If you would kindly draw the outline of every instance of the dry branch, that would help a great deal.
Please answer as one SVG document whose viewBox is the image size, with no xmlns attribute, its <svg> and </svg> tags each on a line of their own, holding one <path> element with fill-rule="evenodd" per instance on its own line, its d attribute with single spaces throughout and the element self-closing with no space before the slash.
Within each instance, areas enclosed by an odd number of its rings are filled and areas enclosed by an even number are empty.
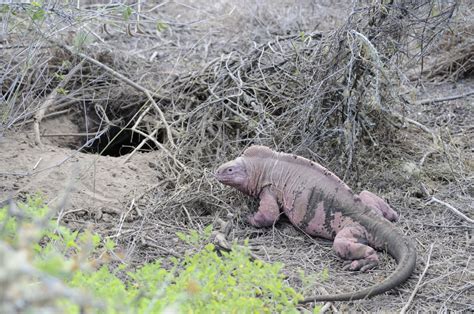
<svg viewBox="0 0 474 314">
<path fill-rule="evenodd" d="M 34 116 L 33 120 L 35 124 L 33 124 L 35 135 L 35 143 L 43 149 L 43 145 L 41 141 L 40 134 L 40 124 L 47 110 L 54 102 L 60 90 L 64 88 L 68 83 L 77 71 L 82 67 L 83 61 L 80 61 L 75 67 L 71 69 L 68 73 L 59 83 L 47 97 Z"/>
<path fill-rule="evenodd" d="M 139 130 L 135 130 L 133 131 L 143 136 L 149 140 L 150 140 L 158 147 L 168 155 L 175 163 L 177 165 L 182 169 L 184 169 L 187 167 L 186 166 L 173 156 L 173 154 L 154 138 L 148 134 L 145 133 Z M 154 133 L 153 131 L 152 134 Z"/>
<path fill-rule="evenodd" d="M 166 129 L 168 139 L 171 145 L 174 146 L 173 134 L 163 112 L 156 103 L 153 97 L 157 97 L 164 100 L 171 100 L 166 96 L 162 95 L 155 92 L 150 91 L 144 87 L 126 77 L 108 66 L 97 60 L 83 53 L 79 52 L 72 48 L 57 42 L 51 41 L 56 45 L 74 55 L 76 55 L 96 65 L 105 70 L 113 76 L 131 86 L 137 90 L 143 92 L 147 97 L 153 107 L 157 112 Z"/>
<path fill-rule="evenodd" d="M 150 132 L 149 137 L 145 137 L 141 142 L 140 144 L 136 146 L 134 150 L 129 154 L 127 156 L 124 160 L 123 162 L 124 164 L 130 160 L 132 156 L 144 146 L 149 139 L 150 138 L 154 138 L 158 131 L 158 129 L 156 129 L 151 133 Z"/>
<path fill-rule="evenodd" d="M 424 263 L 426 264 L 424 269 L 421 275 L 420 276 L 418 281 L 413 291 L 404 307 L 401 309 L 400 314 L 405 314 L 406 312 L 409 308 L 417 292 L 420 287 L 420 285 L 430 265 L 430 261 L 434 244 L 435 243 L 431 243 L 426 262 Z"/>
<path fill-rule="evenodd" d="M 424 205 L 428 205 L 434 202 L 445 206 L 449 209 L 456 215 L 469 223 L 474 224 L 474 219 L 472 219 L 467 216 L 457 209 L 448 203 L 438 199 L 436 197 L 432 196 L 431 195 L 430 200 Z"/>
<path fill-rule="evenodd" d="M 474 90 L 471 90 L 471 91 L 458 95 L 449 96 L 438 98 L 427 99 L 419 100 L 414 102 L 414 105 L 422 105 L 436 103 L 441 102 L 450 101 L 454 100 L 468 97 L 472 95 L 474 95 Z"/>
</svg>

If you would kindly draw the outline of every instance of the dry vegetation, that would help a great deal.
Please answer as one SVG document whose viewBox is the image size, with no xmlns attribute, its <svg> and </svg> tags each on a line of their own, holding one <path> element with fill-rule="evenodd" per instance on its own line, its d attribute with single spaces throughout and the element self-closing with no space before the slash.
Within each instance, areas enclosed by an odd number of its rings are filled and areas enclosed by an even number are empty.
<svg viewBox="0 0 474 314">
<path fill-rule="evenodd" d="M 62 221 L 76 229 L 91 225 L 105 236 L 113 236 L 127 252 L 127 263 L 135 264 L 181 254 L 195 248 L 177 244 L 176 231 L 199 230 L 222 219 L 232 224 L 227 240 L 241 243 L 248 237 L 256 255 L 265 261 L 282 261 L 292 286 L 304 286 L 306 294 L 346 291 L 378 282 L 393 269 L 393 259 L 383 256 L 380 269 L 364 274 L 345 273 L 327 241 L 306 237 L 284 221 L 271 229 L 258 230 L 250 227 L 243 218 L 256 203 L 214 181 L 211 172 L 222 162 L 234 157 L 250 144 L 262 144 L 308 157 L 333 170 L 357 190 L 369 189 L 385 197 L 402 216 L 398 226 L 418 242 L 419 262 L 413 278 L 398 289 L 370 300 L 335 304 L 331 310 L 399 311 L 417 288 L 408 309 L 422 311 L 472 311 L 473 268 L 472 254 L 474 110 L 473 106 L 474 16 L 471 1 L 298 1 L 217 1 L 206 1 L 115 4 L 80 2 L 78 7 L 45 2 L 45 18 L 31 19 L 38 9 L 12 5 L 2 16 L 5 33 L 0 37 L 2 97 L 0 105 L 0 135 L 10 147 L 4 149 L 0 174 L 5 191 L 0 202 L 12 195 L 20 199 L 37 185 L 22 186 L 39 172 L 15 173 L 17 163 L 7 161 L 18 145 L 26 155 L 50 150 L 67 154 L 58 167 L 78 159 L 89 163 L 79 175 L 90 176 L 91 164 L 111 162 L 95 181 L 113 182 L 114 176 L 107 177 L 107 170 L 125 166 L 123 181 L 138 182 L 148 175 L 149 184 L 120 199 L 121 203 L 110 208 L 106 199 L 99 208 L 67 204 L 61 210 Z M 323 282 L 317 274 L 310 286 L 300 282 L 298 268 L 311 275 L 329 269 L 329 279 Z M 137 167 L 146 167 L 142 178 L 130 179 Z M 102 196 L 112 199 L 117 195 L 103 186 Z M 115 157 L 84 157 L 95 152 Z M 75 171 L 67 167 L 69 177 Z"/>
</svg>

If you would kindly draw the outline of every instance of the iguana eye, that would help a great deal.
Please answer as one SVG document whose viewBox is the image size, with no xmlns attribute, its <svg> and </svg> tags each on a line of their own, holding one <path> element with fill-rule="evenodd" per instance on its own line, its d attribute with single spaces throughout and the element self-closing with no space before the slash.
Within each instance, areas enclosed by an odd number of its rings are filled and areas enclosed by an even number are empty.
<svg viewBox="0 0 474 314">
<path fill-rule="evenodd" d="M 227 172 L 231 173 L 233 170 L 232 168 L 229 168 L 228 167 Z"/>
</svg>

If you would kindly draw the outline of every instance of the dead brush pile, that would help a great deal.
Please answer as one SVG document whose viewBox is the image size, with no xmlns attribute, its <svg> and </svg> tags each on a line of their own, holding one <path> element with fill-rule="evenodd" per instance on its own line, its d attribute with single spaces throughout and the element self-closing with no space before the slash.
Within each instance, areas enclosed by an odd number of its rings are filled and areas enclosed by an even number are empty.
<svg viewBox="0 0 474 314">
<path fill-rule="evenodd" d="M 256 45 L 245 52 L 239 51 L 223 54 L 189 75 L 171 74 L 163 81 L 155 80 L 153 64 L 143 64 L 143 59 L 128 58 L 126 53 L 115 53 L 109 45 L 88 47 L 94 36 L 105 41 L 86 24 L 76 28 L 69 23 L 72 18 L 98 19 L 104 16 L 117 19 L 116 11 L 98 10 L 95 16 L 85 15 L 85 11 L 60 11 L 53 6 L 50 17 L 56 30 L 27 29 L 12 35 L 3 60 L 2 93 L 4 103 L 2 129 L 8 129 L 35 118 L 38 131 L 42 116 L 62 114 L 66 109 L 75 111 L 82 131 L 96 135 L 83 142 L 83 150 L 92 145 L 104 149 L 95 140 L 106 132 L 109 140 L 116 136 L 117 129 L 130 130 L 150 148 L 168 150 L 174 161 L 170 167 L 198 169 L 214 166 L 216 157 L 229 157 L 252 143 L 271 144 L 280 149 L 306 154 L 310 152 L 347 172 L 352 166 L 358 143 L 363 139 L 376 144 L 380 134 L 387 134 L 403 110 L 403 102 L 398 95 L 399 69 L 404 58 L 413 57 L 407 49 L 415 42 L 422 43 L 425 37 L 432 43 L 440 35 L 454 12 L 455 3 L 438 4 L 433 1 L 414 2 L 390 1 L 386 4 L 372 4 L 356 0 L 352 12 L 342 27 L 330 33 L 302 32 L 287 36 L 276 36 L 274 40 Z M 136 26 L 142 33 L 151 33 Z M 171 171 L 167 165 L 162 171 Z M 128 24 L 127 31 L 134 27 Z"/>
<path fill-rule="evenodd" d="M 367 159 L 367 155 L 360 156 L 357 151 L 365 146 L 374 146 L 390 142 L 392 136 L 403 123 L 404 101 L 398 94 L 402 79 L 400 69 L 404 60 L 420 57 L 407 51 L 414 41 L 422 41 L 420 34 L 424 25 L 426 36 L 433 42 L 451 18 L 455 8 L 453 3 L 440 7 L 437 16 L 422 19 L 436 4 L 430 1 L 409 3 L 396 1 L 388 5 L 369 5 L 363 1 L 357 3 L 347 21 L 341 28 L 329 33 L 311 32 L 278 37 L 273 40 L 253 47 L 246 52 L 235 51 L 212 60 L 203 69 L 188 75 L 178 77 L 165 87 L 172 99 L 161 100 L 158 105 L 164 109 L 165 120 L 159 121 L 153 132 L 171 135 L 163 140 L 169 149 L 168 158 L 161 161 L 162 178 L 171 179 L 173 188 L 180 190 L 177 198 L 159 198 L 157 207 L 169 208 L 173 199 L 170 214 L 164 213 L 165 220 L 187 221 L 206 213 L 216 205 L 216 199 L 206 191 L 213 190 L 214 182 L 209 172 L 223 161 L 237 155 L 250 144 L 262 144 L 303 155 L 315 160 L 324 160 L 324 164 L 333 169 L 342 177 L 350 177 L 350 170 L 354 170 L 356 160 Z M 229 210 L 227 196 L 221 196 L 218 204 Z M 184 203 L 195 211 L 190 214 L 183 210 Z M 147 114 L 154 111 L 153 106 L 146 105 Z M 426 30 L 432 21 L 436 26 Z M 182 217 L 176 218 L 178 212 Z"/>
<path fill-rule="evenodd" d="M 460 5 L 463 9 L 459 9 L 456 19 L 453 20 L 448 30 L 442 33 L 439 40 L 434 43 L 427 42 L 427 45 L 423 45 L 418 48 L 420 55 L 425 57 L 420 60 L 415 67 L 418 73 L 426 80 L 439 82 L 448 80 L 452 82 L 456 82 L 460 79 L 471 77 L 474 72 L 474 23 L 472 20 L 473 8 L 470 2 L 461 1 Z M 411 76 L 413 80 L 416 76 L 413 74 Z"/>
</svg>

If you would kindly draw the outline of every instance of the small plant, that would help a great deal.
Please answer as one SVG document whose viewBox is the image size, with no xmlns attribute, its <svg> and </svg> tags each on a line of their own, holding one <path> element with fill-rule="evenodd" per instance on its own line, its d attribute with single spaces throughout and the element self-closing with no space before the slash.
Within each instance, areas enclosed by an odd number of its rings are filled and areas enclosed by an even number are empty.
<svg viewBox="0 0 474 314">
<path fill-rule="evenodd" d="M 29 6 L 27 10 L 28 14 L 33 21 L 43 21 L 46 17 L 47 12 L 43 9 L 43 5 L 40 2 L 36 1 L 32 1 L 30 6 Z"/>
<path fill-rule="evenodd" d="M 131 16 L 132 16 L 133 12 L 132 8 L 129 6 L 127 5 L 123 7 L 122 16 L 125 21 L 129 21 Z"/>
<path fill-rule="evenodd" d="M 79 50 L 85 47 L 86 47 L 94 42 L 94 38 L 90 32 L 80 31 L 74 36 L 73 41 L 73 46 L 77 49 Z"/>
<path fill-rule="evenodd" d="M 176 233 L 177 237 L 182 241 L 188 244 L 196 245 L 208 240 L 211 235 L 212 231 L 212 225 L 208 225 L 210 226 L 205 227 L 202 234 L 195 230 L 192 230 L 187 233 L 179 232 Z"/>
<path fill-rule="evenodd" d="M 98 235 L 87 230 L 83 232 L 73 231 L 66 227 L 57 225 L 55 221 L 49 219 L 50 211 L 48 207 L 44 206 L 40 197 L 28 198 L 26 203 L 18 205 L 17 211 L 13 213 L 9 212 L 8 207 L 0 208 L 0 240 L 19 250 L 27 250 L 33 266 L 49 275 L 66 279 L 71 278 L 73 270 L 91 270 L 98 264 L 102 262 L 98 256 L 102 258 L 116 246 L 110 239 L 103 239 Z"/>
<path fill-rule="evenodd" d="M 168 29 L 168 24 L 164 23 L 166 22 L 158 21 L 156 24 L 156 30 L 159 32 L 166 31 L 164 30 Z"/>
<path fill-rule="evenodd" d="M 276 312 L 297 313 L 296 304 L 303 297 L 284 281 L 284 276 L 281 272 L 283 265 L 279 263 L 269 264 L 259 260 L 251 260 L 248 247 L 236 247 L 230 252 L 220 252 L 211 244 L 205 244 L 212 231 L 212 226 L 207 226 L 202 234 L 195 231 L 177 234 L 180 239 L 201 249 L 180 259 L 172 258 L 173 266 L 169 269 L 164 269 L 159 261 L 142 265 L 139 269 L 127 270 L 127 265 L 121 264 L 113 268 L 107 257 L 114 254 L 116 244 L 109 239 L 103 239 L 99 235 L 87 230 L 83 232 L 73 231 L 63 226 L 59 226 L 50 218 L 51 212 L 38 198 L 31 198 L 25 204 L 21 204 L 17 213 L 11 213 L 7 207 L 0 208 L 0 244 L 5 243 L 15 250 L 27 252 L 31 264 L 37 271 L 36 275 L 30 277 L 21 288 L 25 291 L 29 290 L 32 283 L 37 283 L 45 276 L 59 280 L 71 291 L 52 299 L 49 306 L 66 313 L 81 313 L 84 309 L 84 302 L 79 300 L 88 300 L 87 307 L 89 312 L 106 313 L 159 313 L 167 311 L 190 313 L 222 312 L 227 313 L 272 313 Z M 31 301 L 28 308 L 23 310 L 34 311 L 44 309 L 45 304 L 35 304 Z M 7 287 L 18 284 L 13 277 L 11 281 L 0 279 L 3 285 Z M 71 297 L 75 293 L 83 297 L 77 298 Z M 0 307 L 0 310 L 11 309 Z"/>
</svg>

